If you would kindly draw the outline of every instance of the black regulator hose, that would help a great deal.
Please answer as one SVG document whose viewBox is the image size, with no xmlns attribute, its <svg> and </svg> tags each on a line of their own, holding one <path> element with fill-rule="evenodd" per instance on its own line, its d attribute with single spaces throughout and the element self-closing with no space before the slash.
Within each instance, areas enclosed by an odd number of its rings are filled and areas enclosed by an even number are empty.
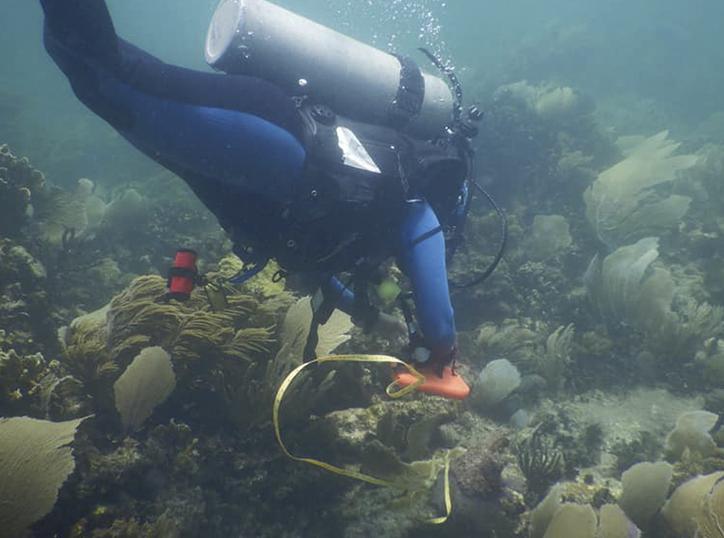
<svg viewBox="0 0 724 538">
<path fill-rule="evenodd" d="M 480 285 L 491 276 L 498 266 L 503 257 L 507 247 L 508 239 L 508 221 L 507 216 L 503 209 L 497 204 L 492 196 L 482 187 L 476 182 L 471 179 L 470 183 L 476 190 L 486 198 L 491 206 L 496 212 L 500 219 L 500 232 L 501 238 L 498 251 L 493 261 L 481 275 L 477 276 L 470 281 L 462 284 L 450 281 L 450 287 L 457 290 L 466 289 Z"/>
<path fill-rule="evenodd" d="M 501 238 L 499 248 L 494 260 L 482 274 L 474 278 L 469 282 L 461 284 L 450 281 L 449 284 L 452 289 L 458 290 L 471 288 L 479 285 L 489 278 L 497 268 L 506 251 L 508 239 L 508 221 L 507 216 L 487 191 L 471 178 L 469 182 L 478 192 L 484 196 L 500 218 L 500 232 Z M 445 66 L 441 60 L 426 48 L 418 48 L 448 79 L 455 96 L 454 110 L 453 112 L 456 128 L 461 127 L 463 110 L 463 91 L 462 84 L 452 68 Z M 465 211 L 466 216 L 472 201 L 468 201 L 468 206 Z"/>
</svg>

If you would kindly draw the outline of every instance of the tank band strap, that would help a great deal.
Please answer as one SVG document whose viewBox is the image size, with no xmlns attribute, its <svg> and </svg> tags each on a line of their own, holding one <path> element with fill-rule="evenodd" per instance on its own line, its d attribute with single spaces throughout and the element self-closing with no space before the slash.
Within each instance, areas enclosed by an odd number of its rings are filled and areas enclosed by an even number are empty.
<svg viewBox="0 0 724 538">
<path fill-rule="evenodd" d="M 400 77 L 400 81 L 397 94 L 390 109 L 390 116 L 392 127 L 401 128 L 408 124 L 414 116 L 420 113 L 424 101 L 425 93 L 425 82 L 421 70 L 414 60 L 408 57 L 398 55 L 397 57 L 401 66 Z"/>
<path fill-rule="evenodd" d="M 439 233 L 443 232 L 442 226 L 438 226 L 422 234 L 413 240 L 410 247 L 418 246 L 417 245 L 438 234 Z"/>
</svg>

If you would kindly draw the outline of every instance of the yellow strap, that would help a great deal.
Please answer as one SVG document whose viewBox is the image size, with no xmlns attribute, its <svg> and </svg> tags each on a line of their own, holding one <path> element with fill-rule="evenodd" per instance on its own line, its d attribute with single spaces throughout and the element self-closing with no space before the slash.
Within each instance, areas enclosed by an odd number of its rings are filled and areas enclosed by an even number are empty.
<svg viewBox="0 0 724 538">
<path fill-rule="evenodd" d="M 437 525 L 446 523 L 452 513 L 452 502 L 449 478 L 450 462 L 450 454 L 448 450 L 445 454 L 444 483 L 444 492 L 445 514 L 446 515 L 434 518 L 428 520 L 429 523 Z"/>
<path fill-rule="evenodd" d="M 400 487 L 394 482 L 378 478 L 356 471 L 340 467 L 311 458 L 296 456 L 290 453 L 282 439 L 279 418 L 279 412 L 284 396 L 292 382 L 303 370 L 312 365 L 338 362 L 343 363 L 382 363 L 402 365 L 416 378 L 415 382 L 398 390 L 394 390 L 397 385 L 394 381 L 385 389 L 388 396 L 395 399 L 401 398 L 415 390 L 425 382 L 425 377 L 412 366 L 397 358 L 384 355 L 335 355 L 322 357 L 300 365 L 291 372 L 284 380 L 277 391 L 273 406 L 273 424 L 277 441 L 281 449 L 286 456 L 293 460 L 316 466 L 333 473 L 375 485 L 387 487 Z M 452 506 L 449 482 L 449 468 L 450 462 L 449 451 L 445 453 L 444 485 L 446 515 L 428 520 L 433 524 L 441 524 L 446 522 L 451 514 Z"/>
</svg>

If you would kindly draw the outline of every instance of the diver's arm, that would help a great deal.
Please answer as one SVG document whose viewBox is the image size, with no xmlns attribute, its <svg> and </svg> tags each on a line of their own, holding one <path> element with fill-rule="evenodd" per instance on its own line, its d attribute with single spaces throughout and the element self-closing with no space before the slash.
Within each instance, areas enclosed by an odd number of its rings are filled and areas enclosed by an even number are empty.
<svg viewBox="0 0 724 538">
<path fill-rule="evenodd" d="M 334 275 L 324 279 L 321 288 L 323 294 L 336 305 L 334 306 L 351 316 L 354 316 L 355 300 L 354 292 L 345 285 Z"/>
<path fill-rule="evenodd" d="M 398 258 L 398 264 L 411 281 L 416 309 L 417 318 L 426 348 L 430 350 L 430 360 L 439 366 L 445 365 L 453 360 L 456 348 L 456 333 L 453 308 L 450 299 L 445 256 L 445 240 L 438 219 L 430 205 L 425 200 L 406 203 L 404 221 L 400 232 Z"/>
<path fill-rule="evenodd" d="M 356 325 L 360 326 L 366 329 L 371 329 L 378 321 L 381 315 L 380 311 L 367 303 L 363 303 L 357 300 L 354 291 L 344 284 L 335 276 L 323 277 L 323 281 L 321 287 L 321 291 L 325 299 L 336 308 L 349 315 Z"/>
<path fill-rule="evenodd" d="M 410 202 L 405 205 L 405 216 L 400 232 L 398 254 L 398 262 L 412 284 L 417 316 L 425 345 L 430 351 L 430 357 L 436 364 L 448 364 L 454 357 L 456 346 L 456 337 L 453 308 L 450 301 L 445 256 L 445 240 L 438 220 L 432 208 L 426 201 Z M 391 333 L 398 333 L 405 330 L 405 324 L 397 318 L 374 310 L 374 315 L 380 317 L 370 320 L 373 312 L 360 310 L 360 303 L 356 300 L 353 292 L 334 276 L 326 276 L 321 287 L 324 296 L 338 308 L 358 320 L 368 320 Z"/>
<path fill-rule="evenodd" d="M 301 122 L 292 101 L 276 86 L 251 77 L 219 75 L 194 71 L 166 64 L 117 37 L 104 0 L 40 0 L 46 15 L 45 42 L 47 50 L 66 75 L 80 100 L 115 128 L 136 147 L 171 170 L 185 172 L 185 178 L 211 178 L 224 186 L 243 184 L 244 188 L 273 199 L 289 196 L 293 179 L 301 173 L 306 153 L 300 142 Z"/>
<path fill-rule="evenodd" d="M 334 276 L 323 278 L 321 289 L 326 299 L 330 300 L 336 308 L 349 315 L 355 323 L 366 330 L 372 330 L 377 331 L 389 337 L 397 337 L 405 334 L 407 329 L 405 324 L 400 318 L 382 311 L 370 305 L 363 305 L 355 300 L 355 293 Z"/>
</svg>

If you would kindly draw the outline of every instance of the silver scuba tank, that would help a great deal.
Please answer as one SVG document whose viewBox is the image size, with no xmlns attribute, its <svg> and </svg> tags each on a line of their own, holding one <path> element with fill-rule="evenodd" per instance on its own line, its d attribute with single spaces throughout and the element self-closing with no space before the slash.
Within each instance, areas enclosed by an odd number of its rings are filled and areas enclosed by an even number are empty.
<svg viewBox="0 0 724 538">
<path fill-rule="evenodd" d="M 392 55 L 344 35 L 264 0 L 221 0 L 214 14 L 208 31 L 205 48 L 206 61 L 214 68 L 230 74 L 241 74 L 259 77 L 276 84 L 292 95 L 307 95 L 329 106 L 339 114 L 364 122 L 397 128 L 416 138 L 429 139 L 439 136 L 452 121 L 455 103 L 451 90 L 441 78 L 423 72 L 409 59 Z"/>
</svg>

